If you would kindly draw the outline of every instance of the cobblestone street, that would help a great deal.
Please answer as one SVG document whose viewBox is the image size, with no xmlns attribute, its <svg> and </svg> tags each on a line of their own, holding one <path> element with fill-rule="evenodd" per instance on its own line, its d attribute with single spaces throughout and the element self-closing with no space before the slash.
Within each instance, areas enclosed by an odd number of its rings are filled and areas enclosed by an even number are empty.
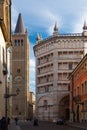
<svg viewBox="0 0 87 130">
<path fill-rule="evenodd" d="M 47 122 L 39 122 L 39 126 L 33 126 L 33 122 L 22 122 L 24 123 L 19 123 L 19 124 L 21 128 L 21 130 L 85 130 L 83 129 L 74 127 L 66 125 L 56 125 L 55 123 Z"/>
</svg>

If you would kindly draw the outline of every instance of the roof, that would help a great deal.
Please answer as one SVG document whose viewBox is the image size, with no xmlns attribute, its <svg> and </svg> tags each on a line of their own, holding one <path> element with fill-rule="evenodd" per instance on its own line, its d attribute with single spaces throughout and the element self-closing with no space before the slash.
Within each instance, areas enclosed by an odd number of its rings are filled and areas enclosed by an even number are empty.
<svg viewBox="0 0 87 130">
<path fill-rule="evenodd" d="M 24 34 L 25 32 L 23 23 L 21 13 L 19 13 L 19 14 L 16 26 L 15 31 L 15 33 L 20 33 Z"/>
</svg>

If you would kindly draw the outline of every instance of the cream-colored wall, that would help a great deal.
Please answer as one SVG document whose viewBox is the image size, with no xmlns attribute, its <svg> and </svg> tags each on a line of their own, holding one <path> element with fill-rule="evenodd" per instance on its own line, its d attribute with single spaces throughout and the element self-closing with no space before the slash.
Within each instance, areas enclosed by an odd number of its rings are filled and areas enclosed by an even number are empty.
<svg viewBox="0 0 87 130">
<path fill-rule="evenodd" d="M 3 74 L 3 47 L 4 49 L 4 53 L 5 51 L 4 57 L 5 55 L 5 62 L 6 60 L 6 56 L 5 43 L 4 37 L 2 31 L 0 27 L 0 80 L 2 83 L 0 85 L 0 118 L 5 115 L 5 100 L 4 96 L 5 92 L 5 76 Z"/>
<path fill-rule="evenodd" d="M 52 39 L 50 38 L 47 39 L 49 40 L 39 42 L 38 41 L 34 47 L 34 51 L 36 59 L 36 113 L 39 119 L 49 120 L 50 119 L 52 120 L 57 119 L 60 113 L 59 108 L 60 107 L 59 105 L 61 100 L 65 95 L 69 94 L 68 85 L 69 87 L 69 81 L 67 78 L 68 76 L 76 66 L 79 62 L 83 56 L 85 52 L 86 48 L 85 44 L 80 36 L 78 37 L 67 36 L 63 37 L 59 36 L 58 38 L 52 37 Z M 48 100 L 49 103 L 51 99 L 51 102 L 48 106 L 47 110 L 44 110 L 43 102 L 44 100 Z M 49 81 L 45 81 L 45 76 L 46 76 L 52 74 L 53 74 L 53 80 Z M 49 65 L 50 65 L 53 64 L 53 66 L 52 70 L 49 70 L 49 72 L 45 71 L 48 64 Z M 45 86 L 46 86 L 49 85 L 49 92 L 45 92 Z M 46 56 L 48 56 L 53 53 L 53 56 L 51 56 L 51 61 L 49 57 L 48 58 L 48 62 Z M 72 63 L 72 69 L 69 68 L 69 63 Z M 45 99 L 45 97 L 49 97 L 49 99 Z M 39 68 L 41 73 L 38 72 L 38 70 Z M 43 67 L 43 73 L 41 70 Z M 40 99 L 40 102 L 37 101 Z M 38 63 L 40 62 L 41 64 Z M 40 78 L 40 82 L 39 80 Z M 41 60 L 38 60 L 39 59 Z"/>
<path fill-rule="evenodd" d="M 84 41 L 84 56 L 87 52 L 87 41 Z"/>
</svg>

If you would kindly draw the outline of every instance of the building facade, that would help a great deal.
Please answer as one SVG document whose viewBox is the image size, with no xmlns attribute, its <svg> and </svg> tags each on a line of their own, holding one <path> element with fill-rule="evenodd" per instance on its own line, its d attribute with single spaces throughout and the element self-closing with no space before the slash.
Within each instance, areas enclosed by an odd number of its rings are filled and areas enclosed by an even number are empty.
<svg viewBox="0 0 87 130">
<path fill-rule="evenodd" d="M 35 116 L 35 100 L 34 96 L 35 96 L 33 92 L 29 92 L 29 97 L 28 108 L 28 112 L 29 116 L 28 114 L 28 119 L 32 120 Z"/>
<path fill-rule="evenodd" d="M 70 121 L 83 122 L 87 122 L 87 53 L 80 62 L 73 71 L 70 76 Z"/>
<path fill-rule="evenodd" d="M 55 24 L 54 29 L 53 35 L 49 37 L 46 39 L 42 39 L 42 37 L 38 35 L 37 34 L 36 43 L 34 47 L 34 53 L 36 60 L 36 116 L 41 120 L 50 120 L 54 121 L 59 117 L 66 119 L 69 119 L 69 112 L 70 114 L 69 105 L 69 86 L 70 82 L 68 78 L 68 77 L 72 71 L 77 65 L 85 54 L 86 54 L 87 50 L 87 41 L 86 23 L 84 22 L 83 32 L 78 34 L 79 33 L 73 34 L 59 34 L 58 31 L 57 23 Z"/>
<path fill-rule="evenodd" d="M 12 42 L 11 59 L 11 72 L 12 76 L 11 74 L 12 84 L 12 92 L 10 93 L 14 94 L 19 91 L 19 94 L 16 96 L 12 96 L 12 107 L 11 105 L 12 109 L 12 118 L 18 117 L 19 119 L 24 120 L 28 118 L 28 104 L 29 98 L 28 94 L 30 90 L 29 89 L 30 85 L 29 87 L 29 58 L 30 44 L 28 36 L 28 34 L 27 30 L 24 29 L 24 27 L 21 14 L 19 14 L 15 30 L 14 34 L 12 36 Z"/>
<path fill-rule="evenodd" d="M 7 72 L 8 74 L 7 65 L 7 49 L 11 43 L 11 1 L 9 0 L 0 0 L 0 119 L 2 116 L 6 116 L 6 112 L 7 112 L 6 108 L 6 104 L 7 100 L 5 97 L 5 96 L 7 89 L 8 85 L 7 87 Z"/>
</svg>

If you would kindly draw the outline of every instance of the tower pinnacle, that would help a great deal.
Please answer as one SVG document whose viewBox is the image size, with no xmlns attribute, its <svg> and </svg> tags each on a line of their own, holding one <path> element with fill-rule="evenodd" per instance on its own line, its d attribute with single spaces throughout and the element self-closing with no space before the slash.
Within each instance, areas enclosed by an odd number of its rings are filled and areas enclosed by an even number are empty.
<svg viewBox="0 0 87 130">
<path fill-rule="evenodd" d="M 82 35 L 85 36 L 87 36 L 87 26 L 86 19 L 84 22 L 83 31 Z"/>
<path fill-rule="evenodd" d="M 83 29 L 86 30 L 87 30 L 87 24 L 85 19 Z"/>
<path fill-rule="evenodd" d="M 15 33 L 20 33 L 24 34 L 25 32 L 23 23 L 21 13 L 19 13 L 19 14 L 16 26 L 15 31 Z"/>
<path fill-rule="evenodd" d="M 58 26 L 56 21 L 55 23 L 53 35 L 54 33 L 54 35 L 58 35 Z"/>
</svg>

